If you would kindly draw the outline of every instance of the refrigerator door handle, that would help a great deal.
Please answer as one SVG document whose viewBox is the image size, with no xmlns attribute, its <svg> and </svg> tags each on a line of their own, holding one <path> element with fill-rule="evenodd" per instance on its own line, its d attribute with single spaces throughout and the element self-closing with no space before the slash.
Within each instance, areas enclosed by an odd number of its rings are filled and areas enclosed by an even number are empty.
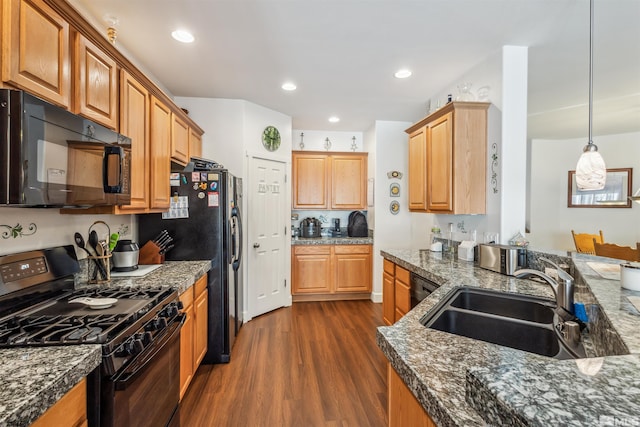
<svg viewBox="0 0 640 427">
<path fill-rule="evenodd" d="M 234 270 L 238 270 L 240 265 L 242 256 L 243 248 L 243 232 L 242 221 L 239 209 L 235 206 L 232 210 L 231 216 L 236 218 L 236 226 L 234 235 L 237 239 L 238 243 L 234 246 L 237 251 L 234 255 L 233 266 L 232 264 Z"/>
</svg>

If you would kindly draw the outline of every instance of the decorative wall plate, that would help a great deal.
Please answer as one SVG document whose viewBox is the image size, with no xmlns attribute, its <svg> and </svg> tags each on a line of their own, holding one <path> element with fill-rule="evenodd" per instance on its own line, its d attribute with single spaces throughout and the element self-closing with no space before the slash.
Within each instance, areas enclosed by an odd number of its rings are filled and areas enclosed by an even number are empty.
<svg viewBox="0 0 640 427">
<path fill-rule="evenodd" d="M 396 201 L 392 201 L 389 208 L 391 213 L 394 215 L 398 214 L 398 213 L 400 209 L 400 204 Z"/>
<path fill-rule="evenodd" d="M 387 174 L 388 178 L 391 179 L 395 178 L 398 179 L 402 179 L 403 174 L 399 171 L 389 171 Z"/>
<path fill-rule="evenodd" d="M 273 126 L 267 126 L 264 130 L 262 136 L 262 142 L 264 147 L 269 151 L 276 151 L 279 147 L 281 142 L 281 138 L 278 129 Z"/>
<path fill-rule="evenodd" d="M 397 183 L 393 183 L 391 184 L 390 185 L 390 196 L 393 197 L 400 197 L 400 185 Z"/>
</svg>

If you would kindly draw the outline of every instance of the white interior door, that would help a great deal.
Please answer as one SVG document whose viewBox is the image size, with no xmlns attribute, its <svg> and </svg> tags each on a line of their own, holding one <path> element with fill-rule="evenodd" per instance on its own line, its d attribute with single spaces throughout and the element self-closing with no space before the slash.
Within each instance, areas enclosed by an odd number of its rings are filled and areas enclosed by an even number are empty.
<svg viewBox="0 0 640 427">
<path fill-rule="evenodd" d="M 247 242 L 248 246 L 246 251 L 249 262 L 248 267 L 248 295 L 250 316 L 253 317 L 286 305 L 289 289 L 285 281 L 288 277 L 286 273 L 287 261 L 286 244 L 286 210 L 288 206 L 285 178 L 286 174 L 286 163 L 254 157 L 250 157 L 249 166 L 250 181 L 249 186 L 245 187 L 249 196 L 249 214 Z"/>
</svg>

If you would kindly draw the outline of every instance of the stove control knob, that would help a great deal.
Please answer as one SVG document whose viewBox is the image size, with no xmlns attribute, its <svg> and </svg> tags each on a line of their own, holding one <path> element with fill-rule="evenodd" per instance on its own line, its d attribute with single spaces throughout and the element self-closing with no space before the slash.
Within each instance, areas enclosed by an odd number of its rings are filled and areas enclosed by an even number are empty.
<svg viewBox="0 0 640 427">
<path fill-rule="evenodd" d="M 179 310 L 177 305 L 172 303 L 168 306 L 167 307 L 162 315 L 165 317 L 170 318 L 177 316 L 179 314 Z"/>
<path fill-rule="evenodd" d="M 125 352 L 129 355 L 135 355 L 143 351 L 144 347 L 144 346 L 143 342 L 139 339 L 134 339 L 128 341 L 124 344 L 124 348 Z"/>
<path fill-rule="evenodd" d="M 162 317 L 160 317 L 156 319 L 155 322 L 157 325 L 157 329 L 162 329 L 166 328 L 168 324 L 166 318 Z"/>
<path fill-rule="evenodd" d="M 145 346 L 150 344 L 151 343 L 153 338 L 153 334 L 151 332 L 147 331 L 142 334 L 142 341 Z"/>
</svg>

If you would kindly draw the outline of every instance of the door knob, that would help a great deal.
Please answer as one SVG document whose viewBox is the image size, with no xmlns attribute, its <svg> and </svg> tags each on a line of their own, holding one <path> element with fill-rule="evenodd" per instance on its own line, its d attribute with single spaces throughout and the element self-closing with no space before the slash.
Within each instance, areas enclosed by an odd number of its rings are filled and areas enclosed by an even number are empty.
<svg viewBox="0 0 640 427">
<path fill-rule="evenodd" d="M 260 246 L 260 244 L 258 243 L 254 243 L 253 246 L 253 248 L 259 248 Z"/>
</svg>

